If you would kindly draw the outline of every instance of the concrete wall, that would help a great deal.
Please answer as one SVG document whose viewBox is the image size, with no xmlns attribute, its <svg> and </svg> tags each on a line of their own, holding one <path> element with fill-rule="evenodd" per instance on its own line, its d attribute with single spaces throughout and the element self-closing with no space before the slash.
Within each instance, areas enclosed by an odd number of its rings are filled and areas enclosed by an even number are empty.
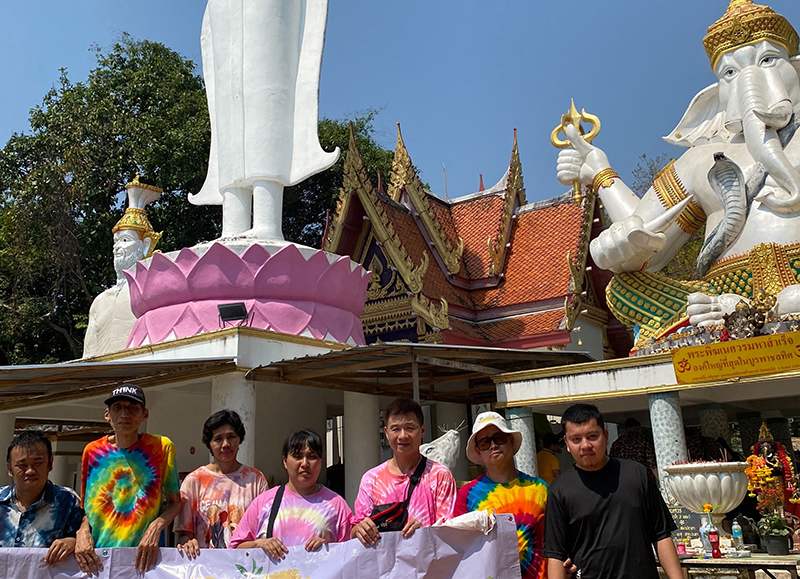
<svg viewBox="0 0 800 579">
<path fill-rule="evenodd" d="M 283 442 L 295 430 L 308 427 L 316 432 L 325 440 L 328 405 L 342 407 L 342 392 L 318 388 L 259 382 L 256 386 L 257 405 L 256 422 L 255 466 L 261 470 L 267 478 L 280 484 L 286 482 L 288 477 L 282 463 L 281 453 Z M 326 469 L 324 466 L 320 477 L 322 481 L 326 481 Z"/>
<path fill-rule="evenodd" d="M 190 391 L 178 389 L 151 391 L 147 391 L 148 405 L 150 415 L 146 427 L 147 432 L 167 436 L 176 446 L 176 464 L 178 472 L 187 473 L 209 462 L 209 451 L 202 442 L 202 431 L 203 425 L 211 413 L 210 381 L 206 388 L 194 388 Z M 194 446 L 195 454 L 189 453 Z"/>
</svg>

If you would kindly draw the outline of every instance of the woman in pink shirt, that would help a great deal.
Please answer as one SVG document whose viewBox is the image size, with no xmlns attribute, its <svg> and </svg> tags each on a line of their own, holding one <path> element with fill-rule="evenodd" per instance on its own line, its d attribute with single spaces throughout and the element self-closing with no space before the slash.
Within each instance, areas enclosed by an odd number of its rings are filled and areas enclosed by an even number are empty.
<svg viewBox="0 0 800 579">
<path fill-rule="evenodd" d="M 270 489 L 256 498 L 244 514 L 229 544 L 229 548 L 261 548 L 275 559 L 282 560 L 291 546 L 303 545 L 306 551 L 316 551 L 325 543 L 347 541 L 350 537 L 352 511 L 343 498 L 318 482 L 324 456 L 321 438 L 314 432 L 306 429 L 297 431 L 288 437 L 283 446 L 282 457 L 289 479 L 288 484 Z"/>
</svg>

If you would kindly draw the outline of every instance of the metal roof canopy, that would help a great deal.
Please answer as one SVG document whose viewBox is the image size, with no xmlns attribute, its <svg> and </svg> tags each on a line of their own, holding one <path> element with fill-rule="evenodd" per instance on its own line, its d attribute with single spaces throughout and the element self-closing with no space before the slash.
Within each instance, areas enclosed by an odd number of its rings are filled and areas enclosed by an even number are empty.
<svg viewBox="0 0 800 579">
<path fill-rule="evenodd" d="M 0 367 L 0 411 L 102 395 L 123 382 L 129 382 L 144 388 L 174 381 L 194 379 L 236 370 L 235 357 L 216 358 L 181 359 L 162 361 L 132 361 L 72 362 L 46 365 L 12 366 Z"/>
<path fill-rule="evenodd" d="M 476 404 L 496 401 L 496 388 L 490 376 L 506 372 L 563 365 L 591 361 L 590 357 L 585 353 L 504 349 L 500 348 L 388 342 L 289 360 L 276 361 L 268 365 L 254 368 L 247 373 L 248 379 L 392 396 L 412 396 L 417 400 L 426 400 Z M 464 380 L 469 381 L 469 388 L 455 390 L 437 389 L 437 386 Z"/>
</svg>

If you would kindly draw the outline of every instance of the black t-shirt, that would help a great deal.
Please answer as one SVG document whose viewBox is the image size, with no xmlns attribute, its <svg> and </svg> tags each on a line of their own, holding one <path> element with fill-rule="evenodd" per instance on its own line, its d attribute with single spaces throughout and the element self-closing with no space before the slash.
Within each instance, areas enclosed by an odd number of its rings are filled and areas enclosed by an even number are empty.
<svg viewBox="0 0 800 579">
<path fill-rule="evenodd" d="M 654 477 L 648 477 L 645 467 L 633 461 L 610 458 L 605 466 L 597 471 L 587 471 L 573 467 L 555 479 L 550 487 L 545 516 L 545 538 L 543 556 L 562 560 L 571 559 L 581 572 L 581 579 L 658 579 L 652 544 L 669 536 L 676 527 L 660 493 Z"/>
</svg>

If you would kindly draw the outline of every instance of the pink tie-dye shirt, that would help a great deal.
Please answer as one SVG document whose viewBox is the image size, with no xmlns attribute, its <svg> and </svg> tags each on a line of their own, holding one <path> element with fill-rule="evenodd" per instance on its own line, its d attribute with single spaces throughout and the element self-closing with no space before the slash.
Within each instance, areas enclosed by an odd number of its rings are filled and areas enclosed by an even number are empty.
<svg viewBox="0 0 800 579">
<path fill-rule="evenodd" d="M 273 536 L 278 538 L 287 546 L 305 545 L 308 540 L 314 537 L 323 537 L 332 542 L 342 542 L 350 539 L 352 512 L 343 498 L 323 485 L 318 492 L 305 496 L 294 493 L 289 488 L 285 488 L 273 530 Z M 257 497 L 246 511 L 229 544 L 229 548 L 236 548 L 241 543 L 266 537 L 270 513 L 274 498 L 280 486 L 276 486 Z"/>
<path fill-rule="evenodd" d="M 430 526 L 439 521 L 451 518 L 453 511 L 456 493 L 456 484 L 453 476 L 447 467 L 428 459 L 427 464 L 419 483 L 413 491 L 408 507 L 409 517 L 416 519 L 424 526 Z M 354 507 L 355 514 L 354 523 L 359 522 L 370 515 L 374 506 L 404 501 L 406 497 L 410 481 L 409 475 L 394 475 L 389 471 L 388 461 L 366 472 L 362 478 Z"/>
</svg>

